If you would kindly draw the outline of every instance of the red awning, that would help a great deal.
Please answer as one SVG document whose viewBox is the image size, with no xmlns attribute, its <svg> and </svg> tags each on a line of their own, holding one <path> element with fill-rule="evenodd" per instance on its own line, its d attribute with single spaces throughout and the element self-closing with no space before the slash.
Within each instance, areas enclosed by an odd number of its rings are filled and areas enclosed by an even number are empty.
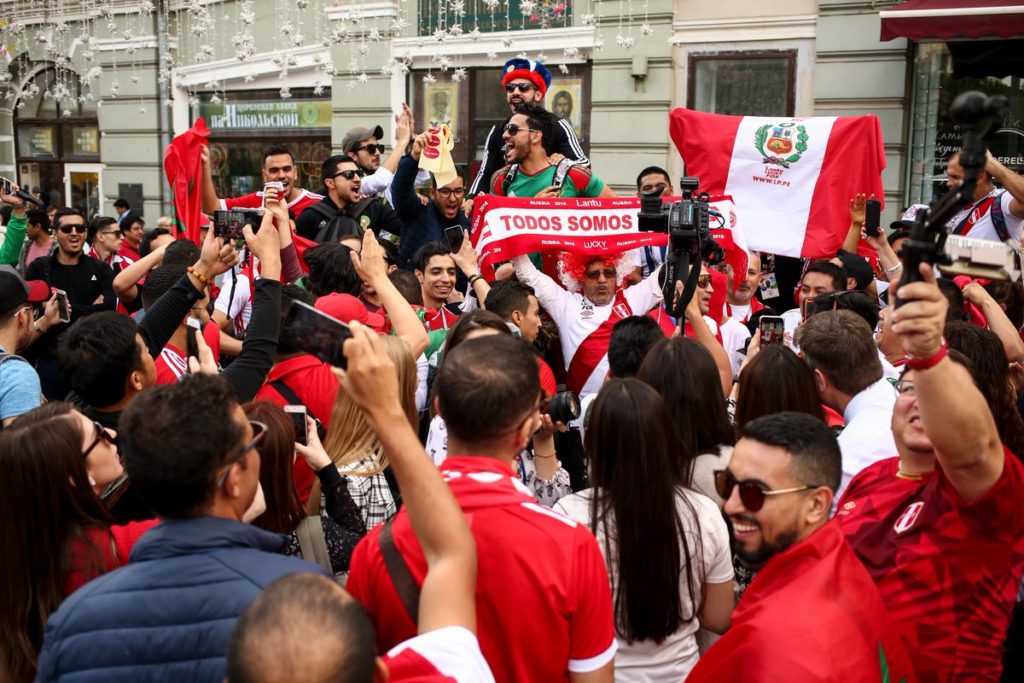
<svg viewBox="0 0 1024 683">
<path fill-rule="evenodd" d="M 960 38 L 1007 38 L 1024 36 L 1024 3 L 1020 0 L 908 0 L 881 12 L 881 40 L 886 41 L 901 37 L 916 41 L 929 40 L 946 40 Z"/>
</svg>

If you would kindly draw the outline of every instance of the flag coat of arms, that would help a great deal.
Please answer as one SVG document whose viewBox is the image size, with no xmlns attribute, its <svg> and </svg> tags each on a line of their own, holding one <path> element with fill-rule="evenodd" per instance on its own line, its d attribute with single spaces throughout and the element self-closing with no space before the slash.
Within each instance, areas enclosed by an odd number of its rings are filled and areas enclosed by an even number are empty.
<svg viewBox="0 0 1024 683">
<path fill-rule="evenodd" d="M 742 219 L 749 249 L 790 256 L 833 257 L 843 241 L 850 224 L 849 202 L 858 192 L 883 197 L 881 172 L 886 166 L 880 124 L 875 115 L 805 118 L 733 116 L 704 113 L 678 107 L 670 113 L 670 133 L 685 163 L 687 175 L 700 177 L 700 189 L 714 195 L 731 195 Z"/>
</svg>

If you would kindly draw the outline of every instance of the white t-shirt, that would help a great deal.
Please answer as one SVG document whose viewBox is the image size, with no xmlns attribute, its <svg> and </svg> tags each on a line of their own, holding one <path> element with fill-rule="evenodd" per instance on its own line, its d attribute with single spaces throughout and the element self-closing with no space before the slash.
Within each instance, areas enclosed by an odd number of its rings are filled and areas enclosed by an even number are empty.
<svg viewBox="0 0 1024 683">
<path fill-rule="evenodd" d="M 1008 233 L 1015 243 L 1020 241 L 1024 219 L 1016 216 L 1010 211 L 1010 204 L 1013 199 L 1012 195 L 1004 189 L 995 189 L 990 195 L 994 193 L 1000 202 Z M 991 214 L 991 207 L 984 214 L 977 218 L 970 230 L 966 233 L 966 237 L 996 241 L 1002 241 L 992 221 Z M 961 211 L 947 223 L 947 227 L 952 230 L 959 226 L 974 209 L 979 202 L 975 202 Z"/>
<path fill-rule="evenodd" d="M 215 311 L 219 311 L 226 316 L 231 322 L 233 334 L 241 334 L 248 327 L 252 311 L 251 291 L 249 278 L 233 269 L 223 278 L 220 291 L 214 305 Z M 240 314 L 242 324 L 240 329 L 236 320 Z M 234 278 L 234 287 L 232 287 L 232 278 Z"/>
<path fill-rule="evenodd" d="M 735 318 L 727 318 L 719 327 L 722 339 L 722 345 L 729 359 L 733 377 L 738 375 L 741 362 L 741 356 L 745 343 L 751 336 L 749 329 Z"/>
<path fill-rule="evenodd" d="M 837 439 L 842 454 L 842 471 L 841 484 L 833 500 L 837 503 L 851 479 L 866 467 L 882 459 L 894 457 L 897 453 L 891 427 L 892 416 L 896 395 L 893 385 L 883 377 L 854 396 L 847 405 L 843 414 L 845 426 Z"/>
<path fill-rule="evenodd" d="M 695 635 L 700 625 L 696 617 L 658 645 L 651 641 L 638 641 L 631 644 L 618 638 L 618 649 L 615 659 L 615 682 L 620 683 L 678 683 L 684 680 L 698 660 L 699 654 Z M 704 583 L 713 584 L 731 582 L 734 577 L 728 530 L 719 507 L 704 495 L 679 487 L 679 510 L 685 526 L 692 560 L 700 561 L 704 575 Z M 582 524 L 590 526 L 590 497 L 592 490 L 588 489 L 561 499 L 553 508 Z M 683 614 L 691 613 L 686 574 L 681 572 L 679 586 Z M 683 501 L 684 496 L 695 510 L 699 526 L 700 543 L 690 514 Z M 615 569 L 605 556 L 614 596 L 617 585 Z M 605 530 L 602 526 L 597 529 L 598 545 L 605 554 L 606 538 Z M 692 611 L 695 615 L 701 609 L 699 604 Z"/>
</svg>

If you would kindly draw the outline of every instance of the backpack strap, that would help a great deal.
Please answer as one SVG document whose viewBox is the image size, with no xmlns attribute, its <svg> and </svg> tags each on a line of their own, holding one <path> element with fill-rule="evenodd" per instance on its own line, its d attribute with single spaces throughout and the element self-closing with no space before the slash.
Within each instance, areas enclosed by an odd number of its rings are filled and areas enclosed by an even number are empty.
<svg viewBox="0 0 1024 683">
<path fill-rule="evenodd" d="M 359 217 L 373 201 L 379 199 L 374 194 L 361 200 L 357 203 L 348 207 L 344 212 L 347 215 L 358 223 Z"/>
<path fill-rule="evenodd" d="M 295 530 L 303 558 L 324 568 L 333 574 L 333 569 L 330 561 L 330 557 L 325 538 L 321 517 L 316 514 L 302 519 Z"/>
<path fill-rule="evenodd" d="M 393 519 L 382 525 L 381 532 L 378 539 L 380 549 L 388 574 L 397 593 L 406 611 L 414 623 L 418 625 L 418 610 L 421 587 L 417 583 L 411 573 L 404 559 L 398 551 L 394 541 L 392 531 Z"/>
<path fill-rule="evenodd" d="M 578 162 L 567 157 L 561 160 L 557 166 L 553 180 L 552 185 L 559 190 L 561 189 L 571 169 L 578 164 Z"/>
<path fill-rule="evenodd" d="M 326 429 L 321 421 L 286 383 L 281 378 L 267 383 L 290 405 L 301 405 L 305 407 L 308 415 L 313 419 L 316 424 L 318 434 L 322 442 L 326 437 Z"/>
<path fill-rule="evenodd" d="M 990 209 L 991 220 L 1001 241 L 1004 242 L 1010 240 L 1010 237 L 1001 203 L 1002 193 L 997 193 Z"/>
<path fill-rule="evenodd" d="M 503 196 L 508 196 L 508 192 L 518 172 L 519 168 L 519 164 L 512 164 L 503 177 L 501 187 Z"/>
</svg>

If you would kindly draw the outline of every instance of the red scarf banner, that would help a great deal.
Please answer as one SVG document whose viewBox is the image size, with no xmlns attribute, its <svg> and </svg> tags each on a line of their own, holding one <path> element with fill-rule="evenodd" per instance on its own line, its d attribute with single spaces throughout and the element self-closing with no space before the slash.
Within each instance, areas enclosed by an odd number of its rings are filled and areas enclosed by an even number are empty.
<svg viewBox="0 0 1024 683">
<path fill-rule="evenodd" d="M 198 118 L 192 128 L 175 137 L 165 150 L 164 159 L 164 170 L 172 193 L 176 234 L 178 238 L 184 237 L 201 246 L 200 234 L 201 210 L 202 174 L 201 147 L 206 144 L 210 133 L 203 118 Z"/>
</svg>

